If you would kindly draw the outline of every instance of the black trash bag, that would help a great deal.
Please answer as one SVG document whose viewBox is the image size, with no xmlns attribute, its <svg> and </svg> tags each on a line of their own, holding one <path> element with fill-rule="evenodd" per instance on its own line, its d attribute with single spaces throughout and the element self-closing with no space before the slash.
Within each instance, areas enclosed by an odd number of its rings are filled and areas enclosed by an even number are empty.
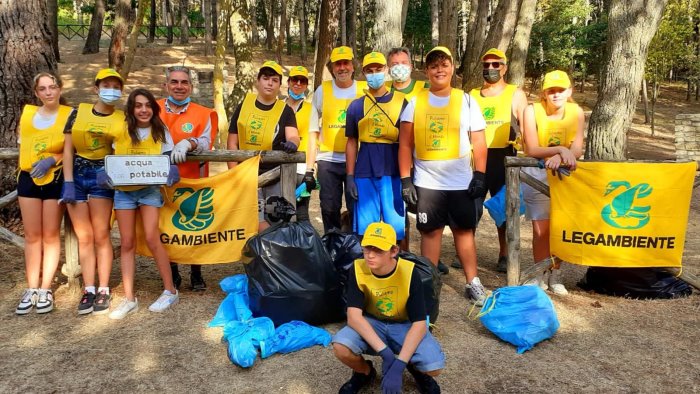
<svg viewBox="0 0 700 394">
<path fill-rule="evenodd" d="M 578 286 L 586 290 L 608 295 L 632 298 L 647 299 L 666 299 L 686 297 L 692 293 L 692 288 L 685 282 L 664 270 L 656 268 L 622 268 L 600 267 L 589 267 L 585 276 Z"/>
<path fill-rule="evenodd" d="M 249 284 L 250 309 L 255 317 L 264 316 L 268 317 L 278 326 L 293 320 L 300 320 L 313 325 L 340 321 L 345 317 L 341 299 L 342 289 L 339 283 L 338 276 L 329 256 L 324 248 L 320 237 L 308 221 L 287 223 L 283 222 L 276 224 L 248 240 L 243 249 L 243 261 Z"/>
<path fill-rule="evenodd" d="M 348 272 L 356 259 L 363 258 L 363 254 L 360 237 L 356 234 L 352 233 L 343 233 L 336 229 L 332 229 L 322 237 L 323 244 L 331 258 L 338 274 L 341 285 L 344 287 L 347 282 L 348 276 Z"/>
<path fill-rule="evenodd" d="M 430 318 L 430 323 L 435 323 L 438 317 L 440 296 L 442 284 L 441 277 L 436 267 L 425 257 L 416 255 L 412 253 L 404 251 L 400 251 L 398 257 L 414 263 L 420 276 L 423 286 L 424 296 L 427 312 Z"/>
</svg>

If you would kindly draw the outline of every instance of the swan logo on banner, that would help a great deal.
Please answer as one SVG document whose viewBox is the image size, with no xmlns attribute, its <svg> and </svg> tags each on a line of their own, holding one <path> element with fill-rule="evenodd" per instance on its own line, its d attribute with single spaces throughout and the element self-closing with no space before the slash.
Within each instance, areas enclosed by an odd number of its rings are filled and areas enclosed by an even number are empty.
<svg viewBox="0 0 700 394">
<path fill-rule="evenodd" d="M 211 225 L 214 219 L 214 205 L 213 207 L 214 189 L 207 187 L 195 191 L 193 188 L 185 187 L 176 189 L 173 195 L 173 204 L 181 197 L 185 196 L 180 202 L 177 210 L 172 217 L 172 224 L 177 228 L 183 231 L 200 231 L 205 229 Z"/>
<path fill-rule="evenodd" d="M 604 196 L 614 195 L 611 202 L 602 208 L 601 215 L 605 223 L 615 228 L 622 229 L 638 229 L 643 227 L 648 224 L 651 218 L 649 212 L 651 209 L 651 205 L 639 205 L 638 200 L 648 197 L 652 193 L 653 189 L 648 183 L 640 183 L 634 186 L 626 181 L 612 181 L 607 184 Z"/>
</svg>

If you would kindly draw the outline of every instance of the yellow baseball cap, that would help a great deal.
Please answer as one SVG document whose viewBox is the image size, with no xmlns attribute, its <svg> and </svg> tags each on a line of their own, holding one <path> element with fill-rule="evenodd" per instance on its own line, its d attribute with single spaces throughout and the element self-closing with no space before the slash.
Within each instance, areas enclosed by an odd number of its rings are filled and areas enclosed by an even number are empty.
<svg viewBox="0 0 700 394">
<path fill-rule="evenodd" d="M 124 80 L 122 76 L 114 69 L 110 68 L 105 68 L 100 70 L 99 70 L 95 78 L 95 82 L 96 84 L 100 81 L 107 78 L 112 77 L 119 79 L 123 86 Z"/>
<path fill-rule="evenodd" d="M 347 46 L 340 46 L 333 49 L 330 56 L 330 61 L 333 63 L 340 60 L 351 60 L 355 57 L 351 48 Z"/>
<path fill-rule="evenodd" d="M 507 58 L 504 52 L 496 48 L 491 48 L 482 55 L 481 60 L 483 61 L 486 57 L 490 55 L 495 56 L 503 60 L 504 63 L 507 62 Z"/>
<path fill-rule="evenodd" d="M 437 52 L 441 52 L 445 54 L 450 57 L 451 61 L 452 60 L 454 59 L 451 52 L 447 47 L 441 46 L 436 46 L 428 52 L 425 56 L 426 60 L 431 53 Z"/>
<path fill-rule="evenodd" d="M 385 65 L 387 64 L 385 56 L 380 52 L 373 51 L 364 56 L 362 66 L 363 68 L 371 64 L 376 64 Z"/>
<path fill-rule="evenodd" d="M 260 68 L 261 71 L 264 68 L 269 68 L 276 72 L 278 75 L 282 76 L 283 74 L 283 70 L 281 66 L 275 61 L 274 61 L 269 60 L 264 62 Z"/>
<path fill-rule="evenodd" d="M 297 76 L 303 77 L 308 79 L 309 74 L 307 68 L 306 68 L 302 66 L 296 66 L 292 67 L 289 73 L 289 78 Z"/>
<path fill-rule="evenodd" d="M 366 229 L 360 246 L 374 246 L 382 250 L 387 251 L 391 249 L 396 243 L 396 233 L 392 226 L 383 222 L 376 222 L 370 224 Z"/>
<path fill-rule="evenodd" d="M 543 81 L 542 90 L 546 90 L 554 87 L 558 87 L 562 88 L 567 89 L 571 87 L 571 82 L 568 76 L 565 72 L 559 70 L 555 70 L 546 74 Z"/>
</svg>

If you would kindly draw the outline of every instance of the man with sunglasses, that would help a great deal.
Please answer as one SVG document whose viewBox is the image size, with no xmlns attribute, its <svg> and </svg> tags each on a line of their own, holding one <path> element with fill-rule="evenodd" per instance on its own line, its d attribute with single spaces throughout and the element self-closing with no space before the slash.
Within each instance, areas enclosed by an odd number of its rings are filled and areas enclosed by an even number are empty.
<svg viewBox="0 0 700 394">
<path fill-rule="evenodd" d="M 166 81 L 164 87 L 168 97 L 158 101 L 160 108 L 160 117 L 169 130 L 175 145 L 171 154 L 171 161 L 177 163 L 181 177 L 198 179 L 209 176 L 209 165 L 204 162 L 185 161 L 188 152 L 196 154 L 206 150 L 212 149 L 218 126 L 218 120 L 215 110 L 191 102 L 192 88 L 190 70 L 183 66 L 174 66 L 166 69 Z M 191 290 L 196 291 L 206 291 L 206 284 L 202 276 L 200 265 L 191 265 Z M 171 263 L 174 282 L 178 290 L 182 281 L 177 264 Z"/>
<path fill-rule="evenodd" d="M 404 94 L 399 92 L 389 92 L 385 83 L 387 61 L 381 52 L 371 52 L 364 57 L 362 71 L 367 79 L 368 89 L 364 96 L 353 101 L 347 110 L 345 135 L 347 139 L 346 150 L 346 186 L 350 196 L 355 204 L 353 226 L 353 232 L 363 236 L 370 223 L 382 221 L 392 226 L 399 241 L 405 237 L 405 211 L 401 193 L 401 183 L 398 170 L 398 131 L 400 115 L 407 104 Z"/>
</svg>

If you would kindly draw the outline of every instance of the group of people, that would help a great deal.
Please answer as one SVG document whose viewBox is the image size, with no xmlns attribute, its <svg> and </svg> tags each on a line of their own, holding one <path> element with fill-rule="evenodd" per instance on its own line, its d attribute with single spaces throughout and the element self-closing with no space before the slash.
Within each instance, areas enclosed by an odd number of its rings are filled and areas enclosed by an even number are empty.
<svg viewBox="0 0 700 394">
<path fill-rule="evenodd" d="M 444 355 L 427 328 L 425 309 L 413 263 L 397 258 L 399 247 L 407 249 L 409 229 L 407 210 L 415 213 L 420 238 L 420 253 L 443 272 L 449 269 L 440 261 L 443 230 L 448 225 L 454 237 L 458 267 L 462 267 L 466 279 L 465 298 L 480 306 L 488 295 L 478 277 L 475 235 L 486 193 L 497 194 L 505 185 L 504 157 L 516 155 L 522 143 L 523 154 L 543 160 L 543 167 L 524 170 L 546 183 L 546 170 L 574 169 L 583 144 L 583 110 L 571 101 L 572 85 L 565 71 L 552 71 L 545 76 L 540 101 L 529 105 L 523 90 L 506 82 L 507 56 L 495 47 L 482 55 L 484 86 L 468 93 L 450 86 L 456 66 L 449 48 L 437 46 L 425 55 L 427 82 L 412 79 L 412 55 L 407 48 L 394 48 L 386 55 L 373 51 L 362 57 L 361 68 L 365 81 L 356 81 L 353 49 L 342 46 L 333 49 L 327 66 L 333 78 L 320 84 L 308 102 L 309 72 L 304 66 L 289 67 L 286 100 L 279 99 L 285 70 L 273 60 L 262 63 L 254 88 L 237 106 L 229 123 L 227 149 L 305 151 L 306 163 L 297 165 L 297 183 L 310 191 L 320 185 L 319 198 L 324 232 L 340 228 L 343 196 L 354 233 L 361 235 L 364 257 L 354 263 L 347 289 L 348 325 L 333 337 L 335 355 L 353 370 L 352 378 L 341 387 L 340 393 L 355 393 L 377 376 L 372 363 L 363 359 L 361 353 L 378 354 L 382 359 L 382 388 L 385 393 L 401 392 L 401 372 L 408 368 L 422 392 L 440 392 L 434 378 L 444 366 Z M 116 109 L 124 88 L 124 79 L 113 69 L 100 70 L 95 79 L 96 102 L 75 109 L 61 104 L 62 80 L 48 72 L 36 75 L 33 90 L 41 105 L 24 107 L 19 129 L 20 161 L 18 192 L 27 245 L 25 252 L 28 287 L 15 311 L 19 314 L 50 312 L 53 307 L 52 282 L 60 256 L 59 225 L 66 206 L 78 238 L 84 290 L 78 309 L 79 314 L 106 313 L 117 320 L 139 309 L 134 290 L 136 210 L 142 218 L 144 237 L 163 280 L 164 293 L 148 308 L 159 313 L 177 304 L 182 280 L 176 264 L 171 263 L 159 237 L 158 208 L 164 204 L 159 186 L 114 186 L 103 166 L 106 154 L 167 154 L 171 161 L 168 186 L 184 178 L 208 177 L 208 164 L 187 159 L 187 154 L 211 150 L 218 126 L 215 111 L 192 102 L 190 70 L 179 65 L 166 69 L 166 98 L 158 100 L 146 89 L 134 89 L 128 97 L 125 112 Z M 549 198 L 525 185 L 526 216 L 533 222 L 533 252 L 536 262 L 549 257 Z M 111 313 L 109 279 L 113 257 L 109 233 L 112 208 L 115 212 L 121 237 L 121 263 L 125 298 Z M 557 294 L 566 294 L 557 260 L 556 268 L 542 273 L 536 284 Z M 279 183 L 258 189 L 259 231 L 269 226 L 265 214 L 265 199 L 281 194 Z M 497 269 L 505 272 L 507 253 L 504 226 L 497 228 L 500 248 Z M 191 288 L 196 291 L 207 288 L 198 265 L 191 267 Z M 297 220 L 308 220 L 308 196 L 297 203 Z M 391 307 L 378 307 L 382 297 L 389 297 Z M 261 164 L 260 172 L 269 170 L 271 165 Z"/>
</svg>

